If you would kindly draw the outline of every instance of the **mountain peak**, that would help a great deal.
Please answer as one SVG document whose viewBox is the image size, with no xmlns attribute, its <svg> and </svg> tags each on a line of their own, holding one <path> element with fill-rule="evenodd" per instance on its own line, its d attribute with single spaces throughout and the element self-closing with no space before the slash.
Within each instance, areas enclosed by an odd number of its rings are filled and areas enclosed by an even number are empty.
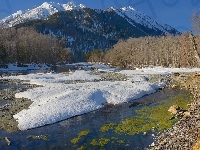
<svg viewBox="0 0 200 150">
<path fill-rule="evenodd" d="M 69 10 L 77 9 L 86 8 L 83 4 L 75 5 L 77 4 L 73 1 L 71 1 L 66 4 L 62 4 L 62 5 L 66 11 Z"/>
<path fill-rule="evenodd" d="M 44 19 L 57 12 L 62 11 L 70 11 L 76 9 L 81 9 L 86 7 L 82 4 L 76 5 L 74 1 L 71 1 L 66 4 L 62 4 L 51 2 L 50 3 L 46 2 L 45 2 L 41 5 L 37 7 L 32 8 L 34 9 L 29 9 L 25 11 L 18 11 L 15 13 L 1 20 L 0 21 L 0 25 L 2 25 L 6 27 L 11 27 L 17 25 L 17 24 L 32 20 L 40 19 Z"/>
<path fill-rule="evenodd" d="M 130 6 L 121 8 L 122 10 L 127 11 L 131 10 L 132 11 L 137 11 L 137 10 Z"/>
<path fill-rule="evenodd" d="M 144 26 L 155 30 L 159 30 L 165 33 L 166 34 L 168 34 L 168 30 L 172 30 L 174 29 L 170 26 L 162 23 L 153 19 L 147 15 L 142 12 L 139 11 L 130 6 L 126 7 L 120 8 L 115 8 L 111 7 L 111 10 L 113 10 L 120 16 L 124 18 L 131 24 L 136 24 L 134 23 L 140 24 Z"/>
<path fill-rule="evenodd" d="M 40 7 L 49 8 L 50 4 L 48 2 L 44 2 Z"/>
</svg>

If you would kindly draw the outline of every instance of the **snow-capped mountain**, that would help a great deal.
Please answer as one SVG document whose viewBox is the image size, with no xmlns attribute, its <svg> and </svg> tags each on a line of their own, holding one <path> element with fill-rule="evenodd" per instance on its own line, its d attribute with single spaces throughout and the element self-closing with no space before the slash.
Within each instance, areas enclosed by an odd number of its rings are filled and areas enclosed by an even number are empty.
<svg viewBox="0 0 200 150">
<path fill-rule="evenodd" d="M 32 20 L 40 19 L 44 19 L 58 12 L 63 11 L 69 11 L 81 9 L 86 8 L 83 4 L 77 5 L 73 2 L 69 2 L 66 4 L 61 4 L 52 2 L 48 3 L 49 2 L 45 2 L 40 6 L 29 10 L 24 11 L 20 10 L 13 14 L 1 20 L 0 21 L 0 25 L 3 25 L 7 27 L 11 27 L 16 25 L 22 23 Z M 131 24 L 135 27 L 134 22 L 135 22 L 142 25 L 152 29 L 163 31 L 164 33 L 171 34 L 169 31 L 174 30 L 171 26 L 164 24 L 161 23 L 152 19 L 147 15 L 129 6 L 130 7 L 117 8 L 117 9 L 112 7 L 104 11 L 108 11 L 113 10 L 119 15 L 125 19 Z"/>
<path fill-rule="evenodd" d="M 31 26 L 35 27 L 37 31 L 44 34 L 48 34 L 62 38 L 66 38 L 66 46 L 71 48 L 78 57 L 83 58 L 85 53 L 92 50 L 97 49 L 102 49 L 104 50 L 111 47 L 119 41 L 119 39 L 127 39 L 131 37 L 152 36 L 157 36 L 167 34 L 175 35 L 180 33 L 175 29 L 168 25 L 160 23 L 154 20 L 148 16 L 141 12 L 131 7 L 117 8 L 112 7 L 104 10 L 88 8 L 81 4 L 76 6 L 74 3 L 70 2 L 66 4 L 53 3 L 49 3 L 45 2 L 41 6 L 25 11 L 19 11 L 1 20 L 0 21 L 0 25 L 4 25 L 6 27 L 12 27 L 14 26 L 18 28 L 26 26 Z"/>
<path fill-rule="evenodd" d="M 17 25 L 17 24 L 26 22 L 31 20 L 42 19 L 46 18 L 56 13 L 56 12 L 63 11 L 68 11 L 85 8 L 85 6 L 81 4 L 79 5 L 75 5 L 75 3 L 69 2 L 66 4 L 62 4 L 51 2 L 50 3 L 44 2 L 41 6 L 34 8 L 29 10 L 29 9 L 25 11 L 20 10 L 13 14 L 1 20 L 0 21 L 0 25 L 3 25 L 7 27 L 11 27 Z"/>
<path fill-rule="evenodd" d="M 110 9 L 114 10 L 116 13 L 124 18 L 131 24 L 134 26 L 134 22 L 135 22 L 142 25 L 152 29 L 158 30 L 162 31 L 167 34 L 172 34 L 168 31 L 174 30 L 171 26 L 164 24 L 163 24 L 159 22 L 154 20 L 147 15 L 129 6 L 130 7 L 125 7 L 116 9 L 112 7 Z"/>
</svg>

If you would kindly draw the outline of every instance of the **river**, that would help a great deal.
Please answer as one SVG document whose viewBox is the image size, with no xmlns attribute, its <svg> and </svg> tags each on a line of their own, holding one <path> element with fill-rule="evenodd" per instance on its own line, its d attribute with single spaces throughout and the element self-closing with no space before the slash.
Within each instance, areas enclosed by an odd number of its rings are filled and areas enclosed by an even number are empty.
<svg viewBox="0 0 200 150">
<path fill-rule="evenodd" d="M 149 130 L 135 134 L 126 133 L 127 129 L 125 132 L 116 132 L 118 127 L 114 127 L 110 129 L 103 130 L 102 126 L 115 124 L 116 126 L 126 120 L 139 115 L 135 112 L 141 109 L 145 106 L 150 107 L 158 104 L 155 104 L 162 100 L 166 100 L 172 97 L 182 94 L 182 95 L 187 93 L 187 91 L 179 90 L 165 89 L 158 92 L 130 102 L 116 105 L 108 105 L 104 108 L 85 114 L 78 116 L 73 117 L 56 123 L 37 128 L 24 131 L 20 131 L 12 133 L 9 133 L 3 130 L 0 130 L 0 149 L 7 150 L 34 150 L 38 149 L 49 150 L 58 150 L 91 149 L 123 149 L 132 150 L 136 149 L 140 150 L 146 148 L 153 142 L 153 138 L 158 133 L 153 130 Z M 7 137 L 12 142 L 9 147 L 3 137 Z M 4 85 L 1 82 L 0 89 L 1 90 L 9 87 L 9 85 Z M 7 103 L 0 99 L 0 105 Z"/>
</svg>

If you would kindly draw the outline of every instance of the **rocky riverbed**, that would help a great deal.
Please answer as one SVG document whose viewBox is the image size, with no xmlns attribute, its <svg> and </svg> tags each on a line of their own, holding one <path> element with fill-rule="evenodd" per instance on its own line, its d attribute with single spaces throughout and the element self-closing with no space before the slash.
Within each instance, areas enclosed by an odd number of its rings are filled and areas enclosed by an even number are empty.
<svg viewBox="0 0 200 150">
<path fill-rule="evenodd" d="M 1 79 L 0 82 L 1 85 L 7 85 L 7 86 L 0 90 L 0 129 L 3 129 L 8 131 L 9 132 L 13 132 L 18 131 L 18 126 L 17 128 L 18 123 L 17 122 L 13 117 L 13 115 L 19 112 L 24 109 L 26 109 L 32 104 L 31 100 L 30 100 L 23 98 L 15 98 L 15 94 L 19 92 L 21 92 L 31 88 L 38 87 L 38 85 L 33 85 L 22 83 L 22 81 L 18 80 L 13 80 Z M 7 87 L 8 85 L 8 89 Z"/>
<path fill-rule="evenodd" d="M 192 149 L 193 147 L 197 149 L 199 148 L 199 141 L 200 121 L 200 92 L 199 94 L 200 86 L 200 74 L 182 73 L 180 74 L 175 74 L 174 76 L 160 75 L 140 75 L 145 77 L 147 81 L 152 82 L 165 82 L 169 87 L 176 88 L 178 84 L 185 87 L 185 88 L 189 89 L 194 96 L 194 100 L 192 104 L 190 104 L 190 109 L 186 112 L 188 112 L 180 121 L 176 123 L 172 129 L 167 130 L 159 136 L 155 138 L 155 142 L 151 144 L 151 149 Z M 26 109 L 33 103 L 29 100 L 24 98 L 18 99 L 14 98 L 14 94 L 28 89 L 37 87 L 37 85 L 32 85 L 23 82 L 19 80 L 9 80 L 1 79 L 0 84 L 5 85 L 11 85 L 11 86 L 0 89 L 0 128 L 6 130 L 10 132 L 18 131 L 17 122 L 13 117 L 13 115 L 19 112 L 24 109 Z M 110 72 L 106 73 L 100 73 L 96 73 L 101 75 L 101 79 L 93 81 L 91 82 L 110 81 L 123 81 L 128 79 L 125 75 L 118 73 L 114 73 Z M 67 81 L 66 84 L 72 84 L 86 82 L 90 81 Z"/>
<path fill-rule="evenodd" d="M 181 74 L 176 74 L 173 76 L 173 80 L 182 86 L 189 90 L 190 90 L 194 97 L 193 100 L 192 104 L 188 104 L 190 108 L 187 111 L 180 121 L 177 122 L 173 127 L 173 128 L 166 130 L 166 131 L 155 138 L 155 142 L 153 142 L 150 146 L 152 150 L 169 149 L 188 149 L 199 150 L 200 148 L 200 73 L 179 73 Z"/>
</svg>

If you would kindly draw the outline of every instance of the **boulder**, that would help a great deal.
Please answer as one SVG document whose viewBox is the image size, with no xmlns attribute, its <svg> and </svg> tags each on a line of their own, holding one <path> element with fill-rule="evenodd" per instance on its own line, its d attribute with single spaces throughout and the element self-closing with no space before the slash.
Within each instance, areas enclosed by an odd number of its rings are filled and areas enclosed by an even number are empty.
<svg viewBox="0 0 200 150">
<path fill-rule="evenodd" d="M 174 106 L 171 106 L 168 110 L 171 114 L 176 115 L 180 109 L 180 107 L 176 105 L 172 105 Z"/>
</svg>

